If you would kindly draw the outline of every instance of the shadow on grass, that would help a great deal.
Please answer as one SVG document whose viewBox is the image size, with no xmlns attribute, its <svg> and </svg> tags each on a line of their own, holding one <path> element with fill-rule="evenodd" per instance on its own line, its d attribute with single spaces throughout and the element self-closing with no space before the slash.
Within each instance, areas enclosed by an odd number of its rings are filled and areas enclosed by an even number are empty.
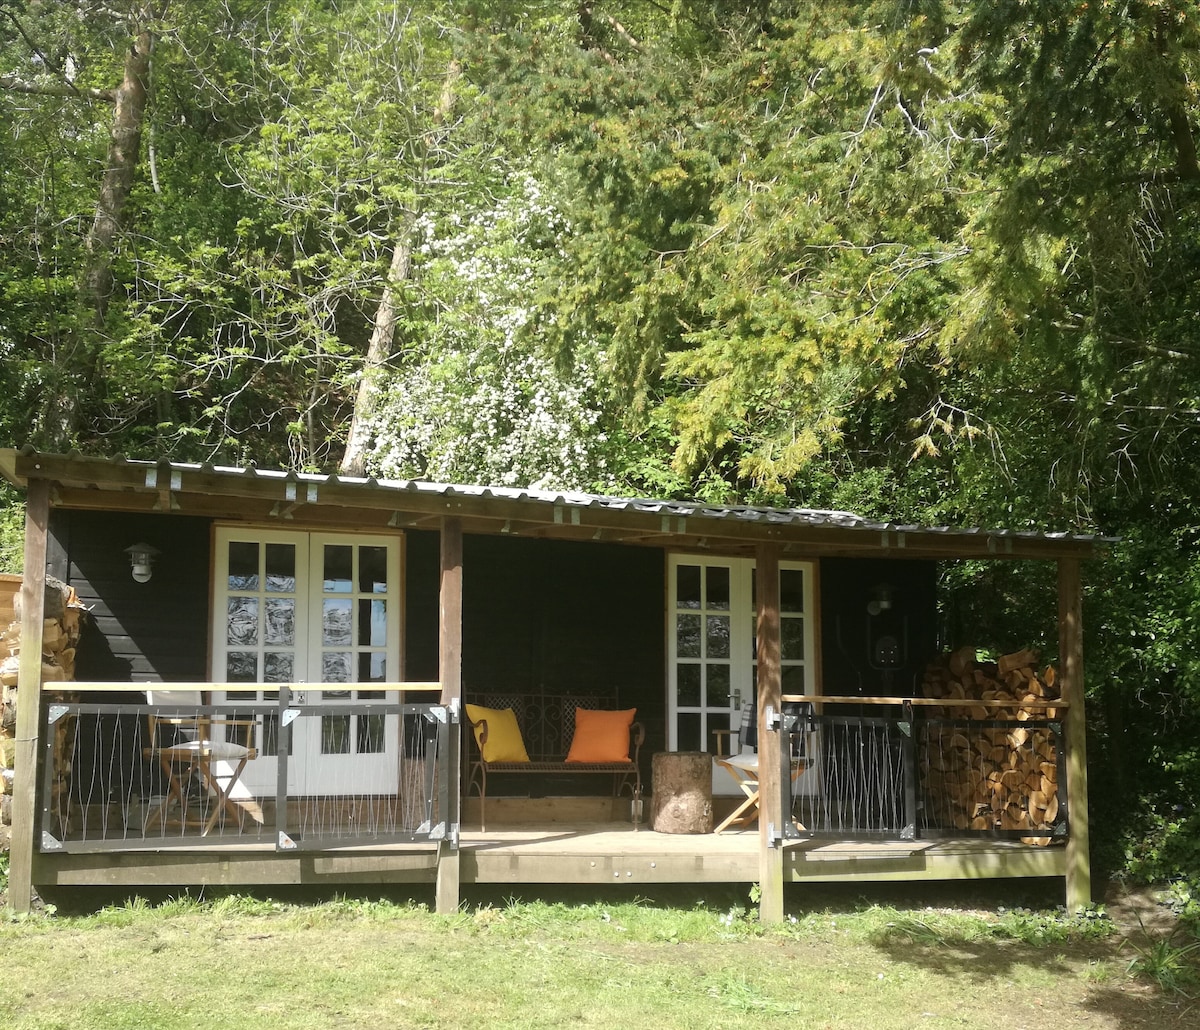
<svg viewBox="0 0 1200 1030">
<path fill-rule="evenodd" d="M 433 886 L 420 884 L 368 885 L 352 884 L 340 887 L 322 886 L 267 886 L 112 889 L 97 887 L 73 887 L 44 890 L 42 900 L 64 916 L 85 916 L 107 908 L 144 903 L 154 907 L 183 898 L 212 902 L 229 895 L 300 906 L 321 904 L 335 898 L 387 902 L 399 905 L 422 906 L 432 911 L 436 905 Z M 717 916 L 734 906 L 753 907 L 746 884 L 644 885 L 498 884 L 465 886 L 461 890 L 460 909 L 467 912 L 531 902 L 571 906 L 595 904 L 637 903 L 656 908 L 709 909 Z"/>
<path fill-rule="evenodd" d="M 1031 880 L 1016 891 L 1011 883 L 1002 888 L 995 883 L 872 884 L 868 885 L 824 884 L 789 885 L 785 897 L 786 910 L 793 915 L 816 911 L 851 912 L 874 904 L 913 909 L 931 906 L 956 910 L 995 910 L 1001 906 L 1053 909 L 1062 891 Z M 209 901 L 233 895 L 298 905 L 318 904 L 336 897 L 418 905 L 433 909 L 435 901 L 433 885 L 404 883 L 305 886 L 171 887 L 112 888 L 92 887 L 46 888 L 42 899 L 64 915 L 86 915 L 107 907 L 122 906 L 137 899 L 154 906 L 183 897 Z M 639 903 L 652 907 L 712 910 L 717 916 L 735 906 L 754 909 L 749 886 L 743 883 L 659 884 L 519 884 L 463 885 L 460 908 L 469 911 L 526 902 L 572 905 Z"/>
<path fill-rule="evenodd" d="M 1126 965 L 1117 954 L 1118 940 L 1057 944 L 1037 947 L 1014 941 L 990 940 L 965 942 L 951 941 L 937 945 L 915 943 L 911 939 L 898 937 L 876 946 L 896 964 L 923 968 L 942 976 L 959 977 L 983 989 L 995 990 L 998 981 L 1012 984 L 1006 990 L 1019 992 L 1023 973 L 1032 966 L 1059 978 L 1063 988 L 1049 991 L 1037 1002 L 1045 1011 L 1050 1025 L 1102 1015 L 1106 1027 L 1146 1030 L 1174 1027 L 1200 1027 L 1200 1009 L 1191 996 L 1163 994 L 1158 988 L 1124 974 Z M 1094 963 L 1112 963 L 1107 978 L 1089 981 L 1088 970 Z M 1004 992 L 998 996 L 998 1005 L 1003 1005 Z"/>
</svg>

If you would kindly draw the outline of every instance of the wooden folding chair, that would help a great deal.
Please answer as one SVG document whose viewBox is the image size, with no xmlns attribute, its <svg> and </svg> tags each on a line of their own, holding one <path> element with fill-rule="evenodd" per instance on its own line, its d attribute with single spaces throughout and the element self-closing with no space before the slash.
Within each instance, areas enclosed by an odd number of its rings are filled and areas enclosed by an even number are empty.
<svg viewBox="0 0 1200 1030">
<path fill-rule="evenodd" d="M 746 798 L 715 828 L 714 833 L 721 833 L 732 827 L 738 828 L 747 827 L 758 821 L 760 804 L 759 769 L 759 756 L 757 750 L 757 713 L 755 705 L 745 705 L 742 710 L 742 717 L 737 736 L 736 752 L 730 755 L 718 755 L 713 758 L 716 765 L 729 773 Z M 793 785 L 811 764 L 811 760 L 806 754 L 806 749 L 803 744 L 793 751 L 790 766 Z"/>
<path fill-rule="evenodd" d="M 158 761 L 167 779 L 167 792 L 160 805 L 147 815 L 142 831 L 157 819 L 163 827 L 167 826 L 167 813 L 173 803 L 180 806 L 180 826 L 201 826 L 201 836 L 208 834 L 227 811 L 240 821 L 245 812 L 230 796 L 249 761 L 258 756 L 253 744 L 254 719 L 214 718 L 198 713 L 161 714 L 152 709 L 156 704 L 168 709 L 198 708 L 203 701 L 201 691 L 167 690 L 147 691 L 147 702 L 152 706 L 148 718 L 150 743 L 143 751 L 144 756 Z M 188 804 L 195 794 L 191 784 L 198 784 L 201 803 L 209 808 L 208 816 L 190 821 L 187 816 Z M 240 727 L 244 742 L 211 739 L 211 729 L 216 726 Z"/>
</svg>

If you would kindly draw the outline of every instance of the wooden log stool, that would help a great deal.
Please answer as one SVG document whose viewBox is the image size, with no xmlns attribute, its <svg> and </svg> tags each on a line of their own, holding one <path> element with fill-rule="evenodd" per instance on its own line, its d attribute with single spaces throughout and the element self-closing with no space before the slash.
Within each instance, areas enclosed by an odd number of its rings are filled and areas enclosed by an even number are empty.
<svg viewBox="0 0 1200 1030">
<path fill-rule="evenodd" d="M 713 827 L 712 784 L 712 758 L 707 752 L 663 752 L 652 755 L 652 827 L 655 832 L 682 834 L 711 834 Z"/>
</svg>

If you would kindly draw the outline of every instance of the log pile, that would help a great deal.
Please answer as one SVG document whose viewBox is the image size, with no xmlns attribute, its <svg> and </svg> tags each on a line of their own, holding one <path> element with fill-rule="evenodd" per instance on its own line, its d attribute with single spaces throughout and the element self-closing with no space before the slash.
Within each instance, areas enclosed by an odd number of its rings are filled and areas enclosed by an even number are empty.
<svg viewBox="0 0 1200 1030">
<path fill-rule="evenodd" d="M 72 681 L 75 677 L 75 657 L 85 611 L 73 588 L 52 577 L 46 579 L 41 676 L 43 686 L 53 689 L 55 685 Z M 20 660 L 22 620 L 20 592 L 18 588 L 12 595 L 11 617 L 0 631 L 0 717 L 0 821 L 10 822 L 12 778 L 14 760 L 18 675 Z M 52 786 L 51 809 L 65 819 L 66 789 L 70 773 L 70 757 L 74 745 L 75 719 L 61 719 L 54 724 L 55 777 Z M 68 695 L 61 695 L 67 700 L 78 699 Z"/>
<path fill-rule="evenodd" d="M 1060 698 L 1053 666 L 1039 667 L 1037 654 L 1029 649 L 1002 656 L 995 662 L 979 663 L 974 648 L 962 648 L 929 664 L 921 686 L 924 697 L 953 701 L 957 704 L 926 709 L 933 719 L 964 720 L 932 731 L 922 757 L 920 772 L 924 792 L 942 819 L 957 829 L 1044 831 L 1020 837 L 1025 844 L 1047 845 L 1060 810 L 1057 743 L 1054 733 L 1040 726 L 971 726 L 971 722 L 983 721 L 1021 723 L 1059 718 L 1062 711 L 1045 705 Z"/>
</svg>

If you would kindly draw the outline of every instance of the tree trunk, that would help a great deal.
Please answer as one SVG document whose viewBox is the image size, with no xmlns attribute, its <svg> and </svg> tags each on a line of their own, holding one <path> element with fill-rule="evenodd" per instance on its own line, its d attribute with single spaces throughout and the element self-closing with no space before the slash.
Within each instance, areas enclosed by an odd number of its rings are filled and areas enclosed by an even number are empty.
<svg viewBox="0 0 1200 1030">
<path fill-rule="evenodd" d="M 342 475 L 362 475 L 365 470 L 365 458 L 371 443 L 371 426 L 383 392 L 381 380 L 393 346 L 402 285 L 409 275 L 413 218 L 409 217 L 396 241 L 383 293 L 380 300 L 359 384 L 346 447 L 340 469 Z"/>
<path fill-rule="evenodd" d="M 1170 49 L 1168 38 L 1172 32 L 1166 12 L 1159 12 L 1156 21 L 1156 32 L 1158 51 L 1164 62 L 1169 62 L 1164 78 L 1168 85 L 1169 94 L 1166 98 L 1166 112 L 1176 156 L 1176 170 L 1181 178 L 1187 180 L 1200 179 L 1200 162 L 1191 126 L 1183 100 L 1188 91 L 1187 79 L 1178 62 L 1170 59 Z"/>
<path fill-rule="evenodd" d="M 377 311 L 359 383 L 345 451 L 339 470 L 342 475 L 363 475 L 366 470 L 366 457 L 371 445 L 372 426 L 383 392 L 382 378 L 393 349 L 400 305 L 402 284 L 409 278 L 411 263 L 412 233 L 418 210 L 409 212 L 398 232 L 389 269 Z M 457 60 L 451 60 L 447 68 L 440 97 L 434 112 L 432 128 L 425 134 L 424 151 L 426 167 L 435 141 L 435 135 L 449 116 L 455 100 L 454 88 L 462 69 Z"/>
<path fill-rule="evenodd" d="M 104 318 L 113 287 L 112 260 L 115 241 L 124 227 L 124 213 L 136 173 L 148 94 L 147 86 L 154 35 L 144 23 L 139 28 L 125 57 L 123 80 L 115 94 L 114 113 L 106 166 L 99 190 L 94 221 L 85 243 L 85 264 L 81 278 L 81 297 L 94 310 L 98 322 Z M 147 8 L 142 15 L 150 16 Z"/>
</svg>

